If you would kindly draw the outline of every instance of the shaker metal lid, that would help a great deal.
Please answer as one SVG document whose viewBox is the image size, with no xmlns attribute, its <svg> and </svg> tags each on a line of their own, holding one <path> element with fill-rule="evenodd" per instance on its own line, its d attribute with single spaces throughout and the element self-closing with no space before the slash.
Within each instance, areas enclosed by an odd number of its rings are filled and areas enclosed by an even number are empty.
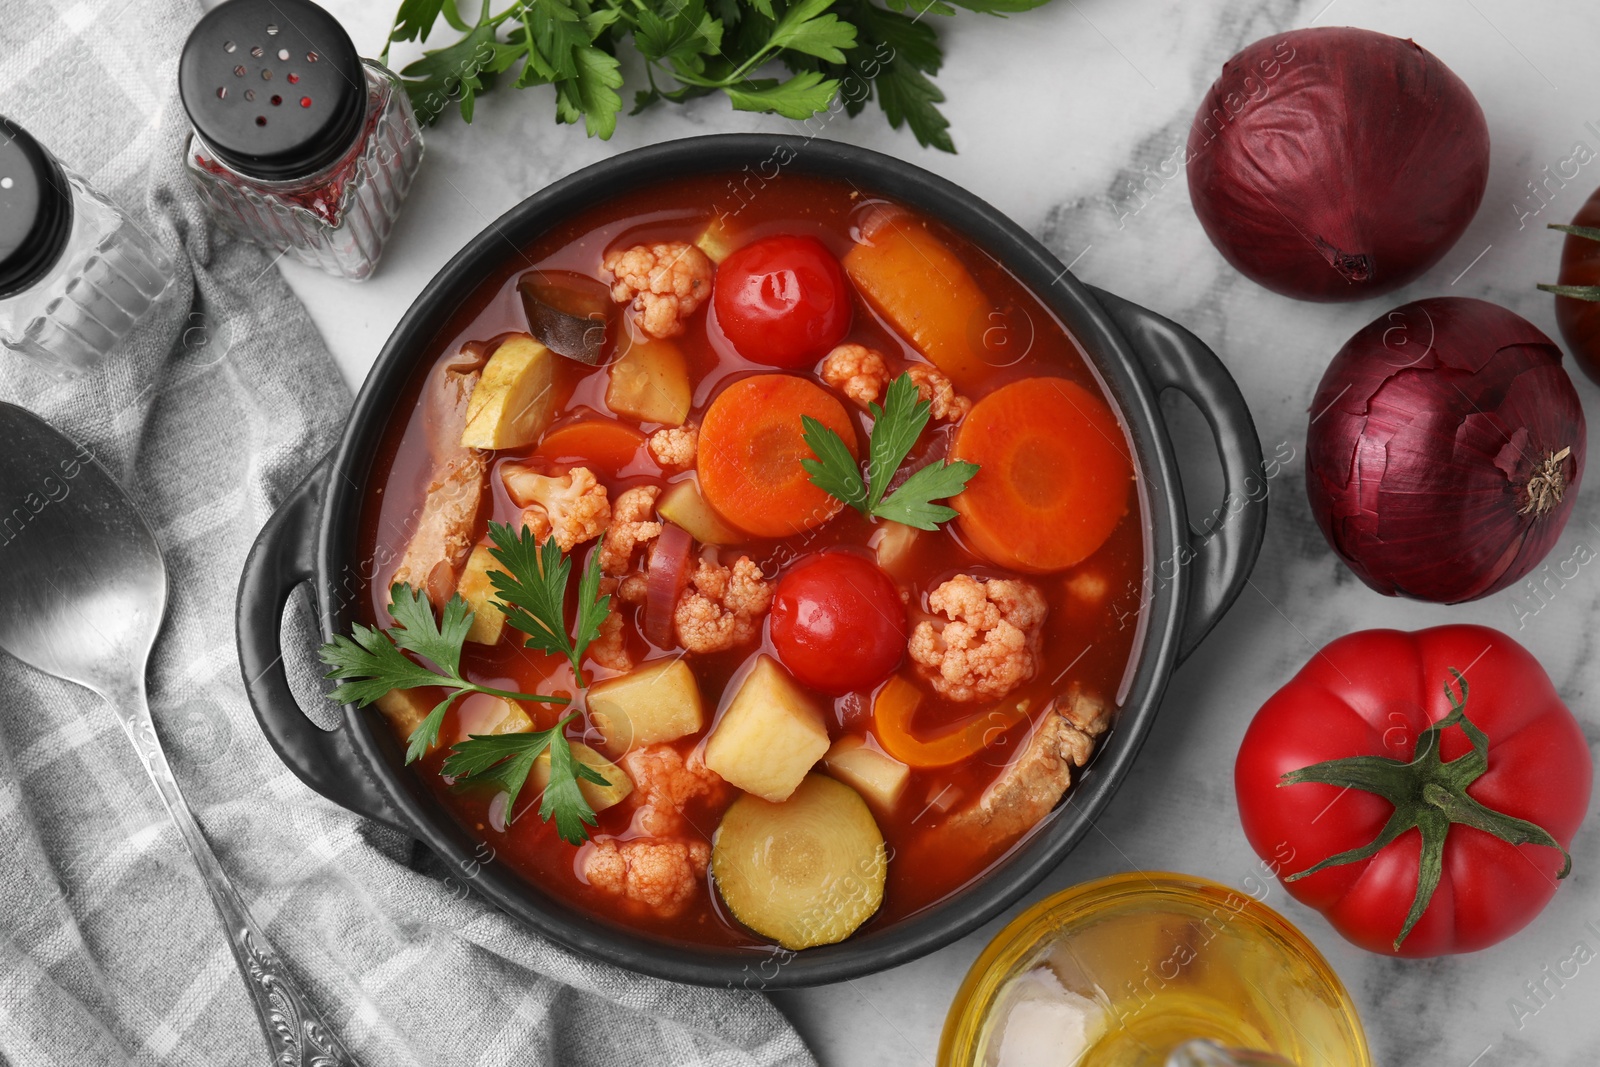
<svg viewBox="0 0 1600 1067">
<path fill-rule="evenodd" d="M 68 242 L 72 219 L 71 189 L 59 164 L 30 134 L 13 122 L 0 115 L 0 299 L 29 288 L 54 266 Z"/>
<path fill-rule="evenodd" d="M 275 182 L 308 176 L 334 162 L 358 140 L 365 115 L 367 95 L 365 71 L 350 37 L 336 19 L 311 0 L 227 0 L 202 17 L 188 38 L 179 63 L 179 94 L 195 130 L 223 163 L 249 177 Z"/>
</svg>

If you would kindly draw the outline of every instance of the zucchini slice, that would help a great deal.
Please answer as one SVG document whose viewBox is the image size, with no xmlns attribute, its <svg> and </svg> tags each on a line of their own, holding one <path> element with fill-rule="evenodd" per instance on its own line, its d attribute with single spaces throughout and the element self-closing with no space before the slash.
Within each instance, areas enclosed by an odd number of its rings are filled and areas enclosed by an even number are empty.
<svg viewBox="0 0 1600 1067">
<path fill-rule="evenodd" d="M 773 803 L 746 793 L 727 810 L 714 837 L 711 869 L 720 893 L 735 917 L 748 928 L 784 947 L 795 950 L 845 940 L 881 906 L 888 859 L 884 839 L 862 797 L 849 786 L 821 774 L 809 773 L 785 802 Z"/>
</svg>

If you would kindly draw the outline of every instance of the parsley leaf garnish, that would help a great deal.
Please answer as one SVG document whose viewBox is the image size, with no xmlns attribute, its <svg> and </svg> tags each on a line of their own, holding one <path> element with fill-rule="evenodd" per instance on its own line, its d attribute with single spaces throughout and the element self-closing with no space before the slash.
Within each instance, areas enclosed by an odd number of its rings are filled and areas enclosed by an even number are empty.
<svg viewBox="0 0 1600 1067">
<path fill-rule="evenodd" d="M 648 88 L 636 91 L 634 113 L 662 100 L 677 102 L 720 92 L 739 110 L 774 112 L 800 121 L 833 110 L 842 96 L 844 110 L 854 116 L 875 95 L 894 128 L 907 123 L 921 144 L 954 152 L 946 121 L 936 106 L 945 98 L 931 80 L 943 61 L 937 32 L 924 16 L 953 16 L 959 8 L 1002 16 L 1040 6 L 1045 0 L 883 0 L 752 0 L 514 0 L 497 13 L 483 0 L 474 20 L 462 17 L 463 0 L 401 0 L 382 56 L 385 64 L 393 42 L 426 41 L 441 18 L 462 37 L 450 45 L 429 50 L 400 73 L 421 121 L 432 124 L 453 101 L 470 123 L 478 96 L 505 74 L 517 88 L 553 85 L 559 122 L 583 122 L 591 135 L 607 138 L 614 132 L 621 107 L 622 68 L 618 57 L 628 40 L 642 60 Z M 786 80 L 770 76 L 778 64 L 789 69 Z"/>
<path fill-rule="evenodd" d="M 928 465 L 915 472 L 891 494 L 887 488 L 929 420 L 931 403 L 920 399 L 917 388 L 909 374 L 903 374 L 890 383 L 883 406 L 868 405 L 873 419 L 865 482 L 860 467 L 839 435 L 811 416 L 802 416 L 805 440 L 817 457 L 800 461 L 812 484 L 868 517 L 890 520 L 928 531 L 957 516 L 953 508 L 933 502 L 959 494 L 978 469 L 978 465 L 961 461 Z"/>
<path fill-rule="evenodd" d="M 352 626 L 352 636 L 336 635 L 319 649 L 319 658 L 331 668 L 326 677 L 342 682 L 329 695 L 335 702 L 369 706 L 391 690 L 435 685 L 451 691 L 409 734 L 406 763 L 415 762 L 436 744 L 445 713 L 455 700 L 466 693 L 483 693 L 508 699 L 564 704 L 571 702 L 563 697 L 510 692 L 470 682 L 461 675 L 459 664 L 462 646 L 474 616 L 460 595 L 452 596 L 437 621 L 427 597 L 403 583 L 392 587 L 389 611 L 396 624 L 385 630 L 358 623 Z M 405 655 L 406 650 L 431 661 L 437 669 L 430 669 Z"/>
<path fill-rule="evenodd" d="M 578 715 L 574 711 L 548 730 L 526 733 L 475 735 L 453 746 L 441 769 L 445 775 L 478 783 L 498 785 L 507 793 L 506 822 L 513 821 L 516 801 L 538 758 L 548 750 L 550 767 L 549 783 L 544 791 L 539 810 L 541 820 L 555 819 L 558 833 L 567 843 L 580 844 L 588 838 L 586 827 L 596 825 L 596 815 L 578 785 L 581 779 L 604 787 L 609 782 L 598 770 L 576 759 L 563 731 L 567 723 Z"/>
<path fill-rule="evenodd" d="M 503 568 L 488 571 L 498 601 L 505 610 L 508 623 L 528 636 L 524 646 L 569 659 L 579 689 L 585 686 L 581 660 L 589 644 L 598 636 L 599 628 L 610 611 L 610 595 L 599 596 L 601 543 L 597 543 L 579 584 L 577 622 L 569 639 L 565 618 L 565 600 L 571 569 L 570 559 L 561 552 L 553 536 L 540 545 L 529 528 L 489 522 L 490 552 Z"/>
<path fill-rule="evenodd" d="M 450 691 L 408 735 L 406 763 L 415 762 L 436 745 L 447 709 L 465 693 L 482 693 L 510 700 L 569 705 L 569 698 L 506 691 L 467 681 L 459 669 L 462 649 L 474 617 L 462 596 L 453 595 L 437 618 L 427 597 L 404 583 L 392 586 L 389 612 L 395 623 L 386 630 L 356 623 L 350 636 L 337 635 L 319 649 L 320 658 L 332 668 L 326 677 L 341 681 L 329 696 L 339 702 L 368 706 L 392 690 L 436 685 Z M 490 522 L 491 554 L 501 567 L 488 572 L 508 624 L 528 635 L 525 646 L 569 659 L 579 688 L 585 687 L 581 659 L 610 611 L 610 597 L 600 595 L 600 544 L 595 547 L 579 583 L 577 617 L 569 638 L 565 620 L 565 600 L 572 564 L 551 536 L 541 544 L 529 529 Z M 596 815 L 579 788 L 579 780 L 608 785 L 602 773 L 576 759 L 561 730 L 579 713 L 573 711 L 548 731 L 475 736 L 453 745 L 441 768 L 444 775 L 500 785 L 507 793 L 507 822 L 519 793 L 539 757 L 547 751 L 550 771 L 539 814 L 544 821 L 554 818 L 561 838 L 576 845 L 587 839 L 587 826 L 596 825 Z"/>
</svg>

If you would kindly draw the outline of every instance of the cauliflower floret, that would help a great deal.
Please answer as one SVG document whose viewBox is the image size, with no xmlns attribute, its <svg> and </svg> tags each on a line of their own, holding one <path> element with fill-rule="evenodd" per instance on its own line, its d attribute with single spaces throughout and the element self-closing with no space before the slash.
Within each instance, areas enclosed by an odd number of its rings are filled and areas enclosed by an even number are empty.
<svg viewBox="0 0 1600 1067">
<path fill-rule="evenodd" d="M 937 627 L 931 620 L 918 623 L 911 636 L 908 651 L 919 672 L 947 699 L 960 702 L 997 699 L 1032 677 L 1037 669 L 1038 649 L 1048 606 L 1039 590 L 1025 581 L 1008 579 L 978 579 L 962 573 L 940 585 L 929 597 L 930 608 L 950 620 Z"/>
<path fill-rule="evenodd" d="M 669 427 L 658 430 L 650 435 L 647 443 L 650 454 L 660 466 L 668 470 L 685 470 L 694 465 L 697 457 L 698 430 L 692 423 L 679 427 Z"/>
<path fill-rule="evenodd" d="M 613 896 L 622 897 L 663 917 L 671 917 L 682 913 L 703 881 L 710 858 L 710 846 L 701 840 L 664 840 L 645 838 L 619 841 L 613 837 L 594 840 L 582 862 L 582 875 L 591 887 Z"/>
<path fill-rule="evenodd" d="M 619 599 L 626 603 L 633 604 L 642 604 L 646 601 L 648 594 L 648 578 L 647 574 L 640 572 L 627 575 L 621 579 L 617 593 Z"/>
<path fill-rule="evenodd" d="M 599 536 L 610 522 L 611 512 L 605 487 L 597 482 L 593 473 L 586 467 L 576 467 L 560 477 L 540 475 L 518 464 L 508 464 L 503 469 L 502 477 L 508 494 L 516 505 L 523 508 L 522 521 L 541 542 L 553 533 L 561 550 L 568 553 L 576 545 Z"/>
<path fill-rule="evenodd" d="M 714 266 L 700 247 L 683 242 L 663 242 L 607 252 L 601 266 L 613 274 L 612 297 L 618 303 L 632 302 L 639 326 L 647 333 L 658 338 L 674 337 L 684 331 L 684 322 L 710 294 Z"/>
<path fill-rule="evenodd" d="M 690 800 L 708 795 L 719 801 L 725 790 L 725 783 L 716 772 L 707 767 L 696 750 L 686 761 L 671 744 L 654 744 L 631 750 L 622 757 L 623 766 L 636 787 L 632 796 L 637 805 L 632 824 L 633 831 L 656 837 L 666 837 L 684 832 L 686 821 L 684 809 Z"/>
<path fill-rule="evenodd" d="M 717 804 L 727 789 L 721 778 L 693 753 L 687 760 L 670 744 L 656 744 L 629 751 L 621 762 L 635 786 L 631 801 L 637 805 L 630 832 L 643 835 L 623 841 L 612 838 L 597 838 L 581 857 L 581 872 L 590 885 L 610 895 L 622 897 L 667 918 L 682 912 L 704 879 L 711 852 L 705 840 L 682 836 L 693 832 L 683 811 L 689 800 L 710 795 Z"/>
<path fill-rule="evenodd" d="M 880 399 L 890 379 L 887 363 L 880 353 L 863 345 L 849 343 L 836 346 L 824 360 L 821 370 L 823 380 L 863 407 Z"/>
<path fill-rule="evenodd" d="M 843 344 L 835 348 L 824 360 L 821 371 L 824 380 L 863 407 L 873 403 L 881 403 L 892 377 L 885 357 L 879 352 L 858 344 Z M 972 409 L 972 401 L 957 394 L 949 377 L 931 365 L 912 363 L 905 370 L 916 387 L 921 400 L 929 403 L 931 419 L 952 422 L 960 421 Z"/>
<path fill-rule="evenodd" d="M 587 655 L 599 665 L 608 669 L 625 672 L 634 668 L 634 661 L 625 644 L 622 615 L 613 610 L 608 614 L 599 627 L 598 636 L 587 646 Z"/>
<path fill-rule="evenodd" d="M 933 367 L 922 364 L 910 364 L 906 371 L 917 387 L 920 399 L 930 403 L 930 415 L 935 420 L 958 422 L 969 413 L 973 405 L 971 400 L 957 394 L 949 377 Z"/>
<path fill-rule="evenodd" d="M 613 607 L 601 623 L 597 637 L 588 645 L 587 654 L 593 661 L 605 668 L 624 672 L 633 669 L 634 661 L 627 649 L 622 614 Z M 619 583 L 615 577 L 602 577 L 598 591 L 603 595 L 615 593 Z"/>
<path fill-rule="evenodd" d="M 769 608 L 772 596 L 770 584 L 762 577 L 760 568 L 747 556 L 741 556 L 730 568 L 705 559 L 700 560 L 691 583 L 679 600 L 674 615 L 678 640 L 686 650 L 699 653 L 718 652 L 747 643 L 755 637 L 760 618 Z"/>
<path fill-rule="evenodd" d="M 651 519 L 660 488 L 651 484 L 628 489 L 619 494 L 612 509 L 611 520 L 601 547 L 600 561 L 603 572 L 609 575 L 622 576 L 629 571 L 636 549 L 659 536 L 662 530 L 662 524 Z"/>
<path fill-rule="evenodd" d="M 1075 574 L 1065 582 L 1065 588 L 1068 595 L 1081 602 L 1085 607 L 1094 608 L 1099 606 L 1104 600 L 1110 587 L 1104 575 L 1092 570 Z"/>
</svg>

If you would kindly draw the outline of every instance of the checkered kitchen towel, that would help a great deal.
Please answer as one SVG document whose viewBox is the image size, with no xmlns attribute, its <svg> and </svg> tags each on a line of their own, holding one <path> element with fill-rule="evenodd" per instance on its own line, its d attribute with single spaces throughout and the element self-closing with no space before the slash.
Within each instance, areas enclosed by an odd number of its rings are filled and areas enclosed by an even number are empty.
<svg viewBox="0 0 1600 1067">
<path fill-rule="evenodd" d="M 192 0 L 6 0 L 0 7 L 0 112 L 20 121 L 76 171 L 133 211 L 180 261 L 181 279 L 106 366 L 74 384 L 56 384 L 0 350 L 0 398 L 25 405 L 87 444 L 133 494 L 157 533 L 173 577 L 170 613 L 151 667 L 151 706 L 177 776 L 225 868 L 331 1023 L 365 1064 L 804 1064 L 812 1062 L 788 1023 L 761 996 L 684 987 L 631 975 L 541 942 L 480 901 L 454 899 L 424 849 L 313 794 L 279 763 L 258 732 L 238 679 L 232 620 L 235 587 L 248 546 L 276 504 L 333 442 L 350 399 L 310 321 L 261 251 L 214 234 L 179 172 L 185 124 L 173 90 L 178 49 L 200 10 Z M 0 654 L 0 1065 L 264 1065 L 265 1044 L 199 877 L 110 711 L 87 692 L 45 677 Z"/>
</svg>

